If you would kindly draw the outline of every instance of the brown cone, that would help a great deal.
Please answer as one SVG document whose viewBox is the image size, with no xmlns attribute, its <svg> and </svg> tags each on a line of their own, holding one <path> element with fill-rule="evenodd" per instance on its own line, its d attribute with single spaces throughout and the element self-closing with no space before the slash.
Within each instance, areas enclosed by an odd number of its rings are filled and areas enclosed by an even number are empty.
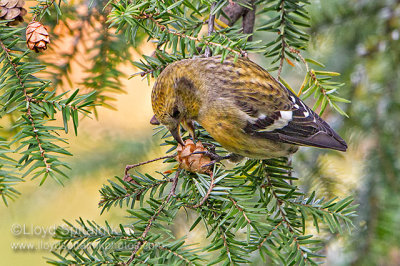
<svg viewBox="0 0 400 266">
<path fill-rule="evenodd" d="M 176 160 L 178 161 L 180 168 L 187 170 L 191 172 L 206 173 L 210 173 L 211 169 L 211 166 L 204 166 L 211 162 L 211 159 L 207 156 L 203 154 L 193 154 L 194 152 L 201 151 L 208 151 L 199 140 L 195 145 L 192 140 L 188 139 L 184 142 L 185 146 L 178 144 Z"/>
<path fill-rule="evenodd" d="M 29 23 L 26 30 L 26 36 L 27 44 L 28 48 L 35 51 L 36 52 L 42 51 L 47 49 L 47 44 L 51 42 L 50 41 L 49 35 L 45 27 L 39 22 L 34 21 L 30 23 Z"/>
<path fill-rule="evenodd" d="M 24 17 L 27 13 L 26 9 L 23 8 L 25 1 L 23 0 L 0 0 L 0 20 L 13 20 L 9 22 L 8 21 L 7 25 L 16 25 L 23 21 L 23 15 Z"/>
</svg>

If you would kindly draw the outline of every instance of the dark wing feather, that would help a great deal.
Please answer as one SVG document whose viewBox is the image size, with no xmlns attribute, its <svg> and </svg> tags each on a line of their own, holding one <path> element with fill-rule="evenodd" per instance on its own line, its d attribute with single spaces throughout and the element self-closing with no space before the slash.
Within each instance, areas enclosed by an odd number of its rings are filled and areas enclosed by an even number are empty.
<svg viewBox="0 0 400 266">
<path fill-rule="evenodd" d="M 257 136 L 287 143 L 301 145 L 313 146 L 321 148 L 328 148 L 346 152 L 347 147 L 346 143 L 331 127 L 306 105 L 294 94 L 285 88 L 288 92 L 289 101 L 292 103 L 290 110 L 277 110 L 271 113 L 267 116 L 260 115 L 249 121 L 244 129 L 248 133 Z M 284 120 L 291 116 L 291 119 Z M 253 109 L 251 113 L 255 113 Z"/>
</svg>

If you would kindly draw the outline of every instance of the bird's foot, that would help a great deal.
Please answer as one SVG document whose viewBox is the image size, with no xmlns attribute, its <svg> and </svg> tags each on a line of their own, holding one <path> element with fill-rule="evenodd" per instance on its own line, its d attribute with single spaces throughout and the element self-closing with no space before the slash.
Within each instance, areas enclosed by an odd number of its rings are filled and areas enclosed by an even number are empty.
<svg viewBox="0 0 400 266">
<path fill-rule="evenodd" d="M 202 167 L 206 167 L 214 165 L 214 164 L 226 159 L 228 159 L 232 156 L 230 154 L 225 156 L 221 156 L 215 153 L 216 152 L 206 151 L 197 151 L 192 153 L 193 154 L 200 154 L 204 155 L 208 157 L 212 160 L 211 162 L 202 166 Z"/>
<path fill-rule="evenodd" d="M 207 147 L 209 151 L 216 155 L 216 147 L 215 145 L 211 143 L 205 143 L 207 142 L 203 143 L 202 143 L 204 147 Z"/>
</svg>

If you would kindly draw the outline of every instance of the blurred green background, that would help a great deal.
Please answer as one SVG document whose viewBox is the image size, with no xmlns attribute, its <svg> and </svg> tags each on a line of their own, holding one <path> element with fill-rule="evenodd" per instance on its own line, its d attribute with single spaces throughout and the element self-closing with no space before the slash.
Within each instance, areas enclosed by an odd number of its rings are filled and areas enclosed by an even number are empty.
<svg viewBox="0 0 400 266">
<path fill-rule="evenodd" d="M 313 0 L 310 5 L 312 38 L 308 50 L 310 56 L 325 64 L 327 70 L 343 74 L 336 80 L 345 83 L 340 96 L 350 99 L 353 103 L 343 106 L 350 118 L 343 118 L 333 112 L 326 112 L 323 117 L 349 142 L 349 151 L 344 154 L 304 148 L 293 157 L 294 166 L 304 190 L 317 190 L 320 196 L 341 196 L 353 194 L 360 207 L 351 234 L 340 236 L 325 234 L 327 260 L 325 265 L 400 265 L 400 90 L 400 1 L 348 0 L 333 0 L 321 1 Z M 0 245 L 1 265 L 42 265 L 50 255 L 48 245 L 52 242 L 49 230 L 62 223 L 62 218 L 71 221 L 78 217 L 100 222 L 108 220 L 112 226 L 123 223 L 126 215 L 123 209 L 115 208 L 101 216 L 97 205 L 100 198 L 98 191 L 108 178 L 123 175 L 124 166 L 161 155 L 163 150 L 158 147 L 159 137 L 152 137 L 152 129 L 149 123 L 152 113 L 150 103 L 151 86 L 138 78 L 123 81 L 123 85 L 128 94 L 116 95 L 117 102 L 112 103 L 118 110 L 98 108 L 98 120 L 83 119 L 77 137 L 69 136 L 70 150 L 75 156 L 68 159 L 72 168 L 69 179 L 63 187 L 48 179 L 41 188 L 36 181 L 28 181 L 18 186 L 23 195 L 8 207 L 0 204 L 0 232 L 2 239 Z M 294 67 L 286 65 L 282 75 L 293 88 L 299 88 L 304 74 L 304 67 L 299 63 Z M 36 245 L 37 250 L 16 251 L 12 248 L 25 243 Z M 154 49 L 153 44 L 141 44 L 140 51 L 149 55 Z M 187 230 L 184 219 L 177 219 L 176 231 Z M 161 164 L 155 163 L 142 168 L 143 172 L 159 169 Z M 129 75 L 136 72 L 131 66 L 121 66 L 120 70 Z M 80 65 L 74 65 L 72 76 L 79 79 Z M 252 56 L 254 60 L 265 66 L 269 65 L 263 58 Z M 136 60 L 141 57 L 136 51 L 133 56 Z M 259 261 L 256 257 L 254 265 L 260 265 Z M 266 37 L 256 35 L 255 39 Z"/>
<path fill-rule="evenodd" d="M 0 243 L 1 265 L 41 265 L 45 263 L 44 257 L 49 256 L 48 244 L 52 242 L 51 235 L 48 231 L 61 224 L 63 219 L 72 221 L 78 217 L 101 222 L 107 219 L 111 225 L 117 226 L 124 218 L 125 214 L 124 210 L 116 209 L 101 215 L 97 206 L 100 199 L 98 191 L 106 181 L 116 175 L 122 176 L 126 164 L 138 162 L 147 158 L 161 154 L 160 149 L 153 143 L 157 140 L 152 138 L 152 130 L 148 122 L 152 115 L 151 107 L 149 99 L 151 91 L 146 82 L 140 82 L 140 79 L 133 79 L 125 84 L 129 94 L 117 96 L 116 106 L 118 106 L 118 111 L 103 108 L 99 109 L 98 120 L 85 119 L 81 121 L 80 131 L 77 137 L 69 136 L 70 149 L 74 156 L 67 159 L 72 169 L 69 173 L 70 179 L 64 181 L 64 188 L 53 181 L 45 182 L 40 188 L 37 181 L 28 181 L 18 186 L 22 196 L 14 202 L 10 202 L 9 207 L 0 204 L 0 232 L 2 239 Z M 34 244 L 39 250 L 14 251 L 11 246 L 16 243 Z M 158 165 L 153 163 L 148 170 Z"/>
</svg>

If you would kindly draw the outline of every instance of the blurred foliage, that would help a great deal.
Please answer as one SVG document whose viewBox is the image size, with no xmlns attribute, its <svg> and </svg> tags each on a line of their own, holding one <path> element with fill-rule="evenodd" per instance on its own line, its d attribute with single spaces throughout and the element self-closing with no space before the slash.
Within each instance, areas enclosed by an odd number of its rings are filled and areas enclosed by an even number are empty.
<svg viewBox="0 0 400 266">
<path fill-rule="evenodd" d="M 10 199 L 15 199 L 19 194 L 16 186 L 27 178 L 41 178 L 40 185 L 50 176 L 62 185 L 61 177 L 68 178 L 69 168 L 63 157 L 72 155 L 67 149 L 67 139 L 60 137 L 60 131 L 70 132 L 71 123 L 77 135 L 79 120 L 93 112 L 97 115 L 96 106 L 113 108 L 111 101 L 115 100 L 114 94 L 124 92 L 121 79 L 126 78 L 124 73 L 118 70 L 119 65 L 131 61 L 131 50 L 125 49 L 126 41 L 124 36 L 112 34 L 116 29 L 110 29 L 106 21 L 109 10 L 104 9 L 106 2 L 79 3 L 63 7 L 63 2 L 47 1 L 40 0 L 31 8 L 32 20 L 43 20 L 50 27 L 52 47 L 44 56 L 35 56 L 26 47 L 24 40 L 25 24 L 12 28 L 5 22 L 0 22 L 0 70 L 1 92 L 0 96 L 2 124 L 1 135 L 1 161 L 0 194 L 6 206 Z M 77 84 L 70 78 L 73 62 L 82 66 L 85 72 L 84 79 Z M 83 54 L 91 56 L 86 62 L 81 60 Z M 71 88 L 81 87 L 81 89 L 71 89 L 63 83 L 67 80 Z M 72 39 L 71 45 L 66 46 L 65 42 Z M 61 120 L 61 125 L 52 121 Z M 138 43 L 142 39 L 138 36 Z"/>
<path fill-rule="evenodd" d="M 363 174 L 357 178 L 358 182 L 356 186 L 347 188 L 356 190 L 359 197 L 357 201 L 360 205 L 358 222 L 360 226 L 350 239 L 345 240 L 346 246 L 339 251 L 343 255 L 331 261 L 336 264 L 371 265 L 400 265 L 400 259 L 400 200 L 399 196 L 400 184 L 400 135 L 399 131 L 400 121 L 400 70 L 399 66 L 400 58 L 400 2 L 387 0 L 381 1 L 366 0 L 360 1 L 322 1 L 311 8 L 312 22 L 311 30 L 315 35 L 316 47 L 325 46 L 319 59 L 326 63 L 328 67 L 342 73 L 346 87 L 343 92 L 353 103 L 345 107 L 350 118 L 344 121 L 343 129 L 358 142 L 359 152 L 364 152 L 365 162 Z"/>
<path fill-rule="evenodd" d="M 93 93 L 81 94 L 76 90 L 69 96 L 64 93 L 58 93 L 50 87 L 50 81 L 40 78 L 34 75 L 45 68 L 43 65 L 31 61 L 28 56 L 29 52 L 21 44 L 23 42 L 20 36 L 23 28 L 11 28 L 4 23 L 0 21 L 0 42 L 1 100 L 1 117 L 12 117 L 8 130 L 15 134 L 3 141 L 2 152 L 2 162 L 1 167 L 4 172 L 4 176 L 0 177 L 0 194 L 5 204 L 7 204 L 7 199 L 14 199 L 18 193 L 14 186 L 28 175 L 33 179 L 41 176 L 41 185 L 49 175 L 54 178 L 57 182 L 61 183 L 60 176 L 66 176 L 64 172 L 68 166 L 60 159 L 60 155 L 71 155 L 63 146 L 66 141 L 60 137 L 57 131 L 64 130 L 68 133 L 68 121 L 72 120 L 75 131 L 77 134 L 78 118 L 79 112 L 85 116 L 88 112 L 87 107 L 93 104 Z M 55 119 L 55 113 L 62 112 L 64 127 L 51 126 L 48 122 Z M 22 175 L 17 171 L 10 172 L 10 167 L 23 171 Z M 18 153 L 18 159 L 13 159 L 9 156 L 14 156 Z"/>
</svg>

